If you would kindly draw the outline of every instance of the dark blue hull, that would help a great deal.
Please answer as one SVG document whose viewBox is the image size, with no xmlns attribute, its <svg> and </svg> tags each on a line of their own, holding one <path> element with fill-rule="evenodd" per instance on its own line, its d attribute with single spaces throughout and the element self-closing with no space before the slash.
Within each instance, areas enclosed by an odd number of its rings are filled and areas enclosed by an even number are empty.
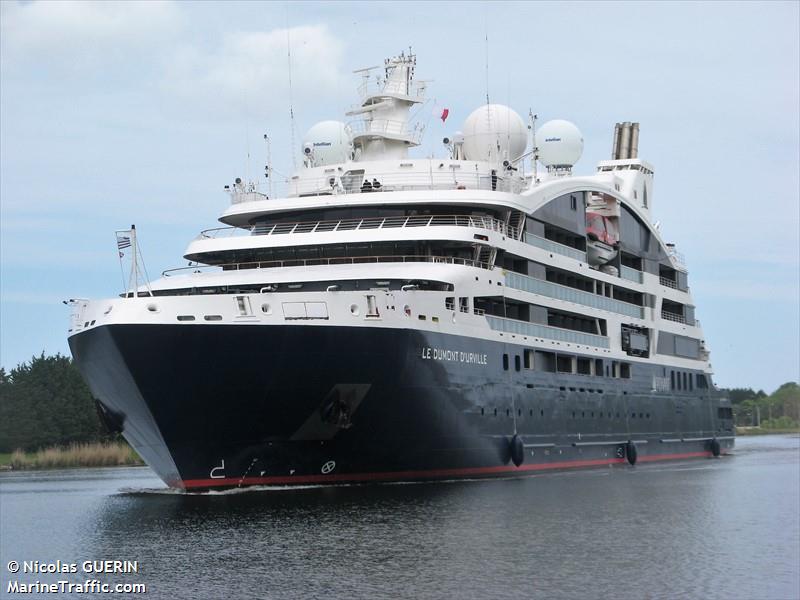
<svg viewBox="0 0 800 600">
<path fill-rule="evenodd" d="M 634 442 L 639 461 L 711 456 L 716 443 L 723 453 L 733 445 L 733 424 L 718 411 L 720 400 L 715 390 L 703 389 L 685 393 L 652 391 L 653 374 L 662 375 L 661 368 L 634 363 L 630 379 L 544 372 L 516 367 L 522 346 L 429 332 L 368 327 L 233 325 L 113 325 L 94 328 L 69 338 L 73 356 L 111 425 L 117 427 L 167 485 L 189 488 L 232 487 L 243 485 L 434 479 L 518 474 L 551 468 L 586 467 L 626 462 L 627 443 Z M 520 466 L 514 465 L 510 441 L 516 433 L 525 448 Z"/>
</svg>

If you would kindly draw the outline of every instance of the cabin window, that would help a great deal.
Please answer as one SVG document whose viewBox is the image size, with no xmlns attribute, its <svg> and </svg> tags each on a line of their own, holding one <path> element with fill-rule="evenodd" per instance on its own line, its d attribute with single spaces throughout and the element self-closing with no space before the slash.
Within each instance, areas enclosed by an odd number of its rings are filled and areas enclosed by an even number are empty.
<svg viewBox="0 0 800 600">
<path fill-rule="evenodd" d="M 459 308 L 460 312 L 467 313 L 469 313 L 469 297 L 459 297 Z"/>
<path fill-rule="evenodd" d="M 571 356 L 557 355 L 557 372 L 572 373 L 573 371 L 573 359 Z"/>
<path fill-rule="evenodd" d="M 591 359 L 587 358 L 577 358 L 577 373 L 585 375 L 591 375 Z"/>
<path fill-rule="evenodd" d="M 598 376 L 602 376 L 603 374 L 603 360 L 601 359 L 595 359 L 595 367 L 594 374 Z"/>
<path fill-rule="evenodd" d="M 521 368 L 521 359 L 520 355 L 515 355 L 514 359 L 515 365 L 515 370 L 520 372 Z"/>
<path fill-rule="evenodd" d="M 509 359 L 508 354 L 503 354 L 503 369 L 507 371 L 509 368 Z"/>
<path fill-rule="evenodd" d="M 445 306 L 446 310 L 455 310 L 455 297 L 446 297 L 445 300 Z"/>
<path fill-rule="evenodd" d="M 534 369 L 534 350 L 524 350 L 523 355 L 524 360 L 523 363 L 525 369 Z"/>
<path fill-rule="evenodd" d="M 631 376 L 631 365 L 628 363 L 621 363 L 620 368 L 620 377 L 622 378 L 629 379 Z"/>
<path fill-rule="evenodd" d="M 556 372 L 556 365 L 555 354 L 551 352 L 536 351 L 535 362 L 538 370 L 546 372 Z"/>
</svg>

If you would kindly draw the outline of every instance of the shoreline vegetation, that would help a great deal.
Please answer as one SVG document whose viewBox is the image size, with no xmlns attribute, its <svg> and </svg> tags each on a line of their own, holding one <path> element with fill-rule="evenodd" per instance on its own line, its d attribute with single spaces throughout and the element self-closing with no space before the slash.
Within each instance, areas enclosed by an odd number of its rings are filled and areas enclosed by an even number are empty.
<svg viewBox="0 0 800 600">
<path fill-rule="evenodd" d="M 783 434 L 800 434 L 800 427 L 776 428 L 770 428 L 745 426 L 746 427 L 736 427 L 736 436 L 744 436 L 774 435 Z"/>
<path fill-rule="evenodd" d="M 144 462 L 126 442 L 96 442 L 94 443 L 77 443 L 62 447 L 54 446 L 31 452 L 16 450 L 12 453 L 0 454 L 0 470 L 34 470 L 123 466 L 143 466 Z"/>
</svg>

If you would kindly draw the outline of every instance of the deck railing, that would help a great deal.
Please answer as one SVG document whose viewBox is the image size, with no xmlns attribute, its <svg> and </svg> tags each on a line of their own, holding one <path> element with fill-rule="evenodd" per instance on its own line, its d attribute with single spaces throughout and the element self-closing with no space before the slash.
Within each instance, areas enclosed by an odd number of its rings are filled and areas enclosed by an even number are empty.
<svg viewBox="0 0 800 600">
<path fill-rule="evenodd" d="M 622 265 L 620 271 L 620 277 L 624 279 L 638 283 L 643 283 L 643 273 L 636 269 Z"/>
<path fill-rule="evenodd" d="M 449 163 L 432 164 L 426 168 L 413 167 L 414 163 L 410 158 L 406 171 L 402 167 L 397 171 L 373 172 L 366 168 L 340 172 L 334 171 L 314 177 L 307 175 L 295 176 L 287 180 L 288 189 L 286 193 L 288 197 L 371 193 L 405 191 L 458 190 L 476 190 L 506 192 L 519 194 L 527 184 L 523 178 L 515 175 L 493 174 L 489 171 L 463 170 L 449 167 Z M 374 186 L 374 182 L 378 182 L 378 187 Z"/>
<path fill-rule="evenodd" d="M 688 323 L 686 319 L 683 315 L 662 310 L 661 315 L 663 319 L 684 324 Z"/>
<path fill-rule="evenodd" d="M 585 263 L 587 261 L 586 252 L 581 250 L 552 241 L 530 233 L 526 233 L 524 237 L 525 242 L 529 244 L 551 252 L 555 253 L 575 259 Z"/>
<path fill-rule="evenodd" d="M 508 272 L 505 277 L 506 286 L 556 299 L 567 301 L 640 319 L 644 318 L 644 309 L 640 306 L 589 292 L 580 290 L 512 272 Z"/>
<path fill-rule="evenodd" d="M 162 272 L 162 276 L 167 277 L 178 274 L 200 273 L 209 270 L 220 269 L 224 271 L 235 270 L 244 270 L 268 268 L 299 267 L 326 265 L 383 263 L 428 263 L 460 265 L 488 269 L 492 268 L 489 264 L 475 260 L 451 257 L 403 255 L 395 256 L 365 256 L 283 260 L 275 261 L 262 261 L 191 266 L 171 269 Z"/>
<path fill-rule="evenodd" d="M 524 177 L 498 170 L 493 174 L 491 169 L 477 170 L 464 167 L 459 163 L 433 161 L 409 159 L 400 163 L 397 170 L 376 172 L 363 168 L 351 168 L 347 170 L 327 169 L 321 175 L 318 170 L 313 177 L 309 172 L 282 179 L 275 176 L 268 190 L 264 184 L 251 184 L 235 186 L 228 190 L 231 194 L 231 203 L 235 205 L 255 201 L 265 201 L 274 198 L 286 198 L 404 191 L 465 190 L 495 191 L 518 194 L 528 186 Z M 379 186 L 372 186 L 377 181 Z"/>
<path fill-rule="evenodd" d="M 211 239 L 249 235 L 286 235 L 304 233 L 384 229 L 415 227 L 452 226 L 483 229 L 497 232 L 508 237 L 517 238 L 518 229 L 491 217 L 460 215 L 424 215 L 418 216 L 377 217 L 370 218 L 281 223 L 259 224 L 249 228 L 227 227 L 204 230 L 195 239 Z"/>
<path fill-rule="evenodd" d="M 604 348 L 609 348 L 609 337 L 553 327 L 545 325 L 486 315 L 490 327 L 494 330 L 555 340 Z"/>
<path fill-rule="evenodd" d="M 661 285 L 675 289 L 678 289 L 677 282 L 674 281 L 663 276 L 660 276 L 660 281 Z"/>
</svg>

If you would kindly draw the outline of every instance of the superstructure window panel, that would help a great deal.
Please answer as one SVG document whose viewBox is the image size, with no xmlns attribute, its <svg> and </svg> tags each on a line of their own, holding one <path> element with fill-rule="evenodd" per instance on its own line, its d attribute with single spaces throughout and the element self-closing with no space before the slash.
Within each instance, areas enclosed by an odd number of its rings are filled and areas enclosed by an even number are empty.
<svg viewBox="0 0 800 600">
<path fill-rule="evenodd" d="M 578 234 L 555 227 L 545 224 L 545 239 L 567 247 L 573 248 L 579 251 L 586 251 L 586 240 L 584 234 Z"/>
<path fill-rule="evenodd" d="M 575 373 L 575 357 L 567 355 L 558 354 L 556 363 L 557 367 L 557 371 L 561 373 Z"/>
<path fill-rule="evenodd" d="M 524 368 L 531 370 L 535 368 L 534 351 L 529 349 L 525 349 L 523 353 L 524 364 Z"/>
<path fill-rule="evenodd" d="M 610 286 L 604 285 L 600 282 L 578 276 L 563 275 L 558 270 L 548 269 L 548 281 L 511 272 L 506 272 L 505 283 L 509 287 L 553 298 L 638 318 L 644 318 L 644 312 L 642 306 L 644 302 L 643 294 L 620 288 L 620 293 L 629 294 L 628 298 L 635 300 L 637 304 L 615 298 L 611 298 L 601 294 L 607 290 L 610 296 Z M 587 289 L 585 290 L 570 286 L 570 282 L 574 286 L 579 286 Z"/>
</svg>

